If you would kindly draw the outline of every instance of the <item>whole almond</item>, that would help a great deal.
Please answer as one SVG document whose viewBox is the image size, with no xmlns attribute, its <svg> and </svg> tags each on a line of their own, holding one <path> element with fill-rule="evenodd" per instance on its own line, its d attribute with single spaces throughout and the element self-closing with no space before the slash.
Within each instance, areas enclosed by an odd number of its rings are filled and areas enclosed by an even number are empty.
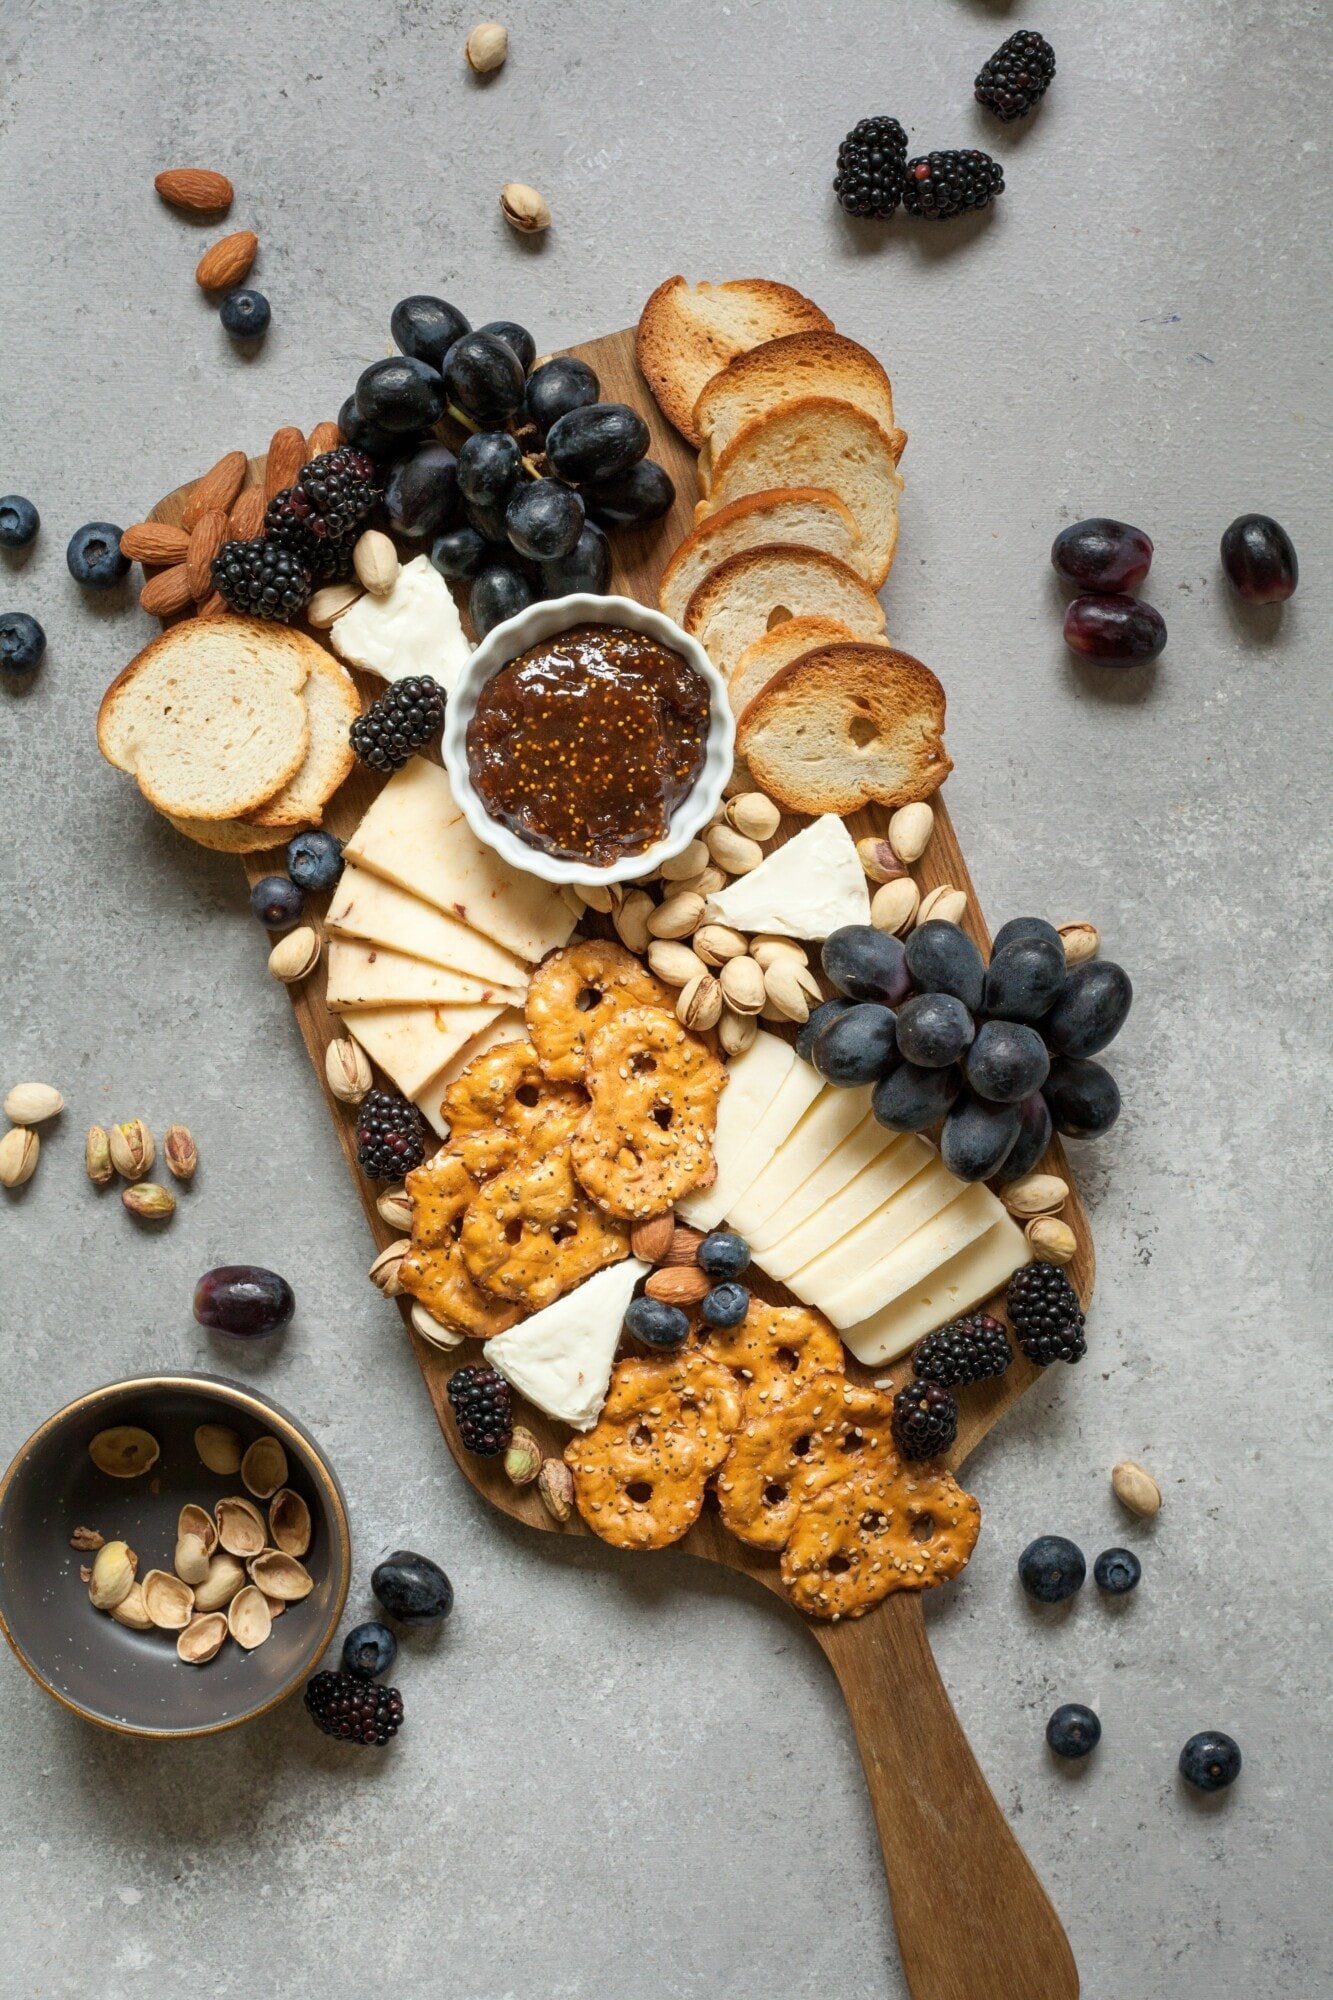
<svg viewBox="0 0 1333 2000">
<path fill-rule="evenodd" d="M 1060 1265 L 1065 1265 L 1072 1261 L 1077 1251 L 1077 1241 L 1073 1230 L 1067 1223 L 1053 1216 L 1043 1215 L 1027 1223 L 1025 1233 L 1029 1245 L 1035 1257 L 1044 1262 Z"/>
<path fill-rule="evenodd" d="M 227 536 L 227 515 L 222 509 L 214 509 L 202 516 L 192 531 L 185 565 L 187 585 L 193 598 L 199 602 L 210 594 L 212 587 L 211 571 L 213 561 Z"/>
<path fill-rule="evenodd" d="M 230 607 L 218 592 L 212 592 L 203 602 L 198 605 L 197 616 L 205 618 L 223 615 L 230 615 Z"/>
<path fill-rule="evenodd" d="M 1129 1511 L 1142 1518 L 1153 1518 L 1162 1506 L 1162 1492 L 1156 1480 L 1140 1465 L 1132 1461 L 1121 1461 L 1113 1467 L 1111 1475 L 1112 1488 L 1116 1497 Z"/>
<path fill-rule="evenodd" d="M 393 589 L 399 577 L 399 562 L 396 548 L 391 538 L 380 530 L 369 529 L 359 536 L 353 550 L 353 565 L 357 578 L 373 597 L 386 597 Z"/>
<path fill-rule="evenodd" d="M 205 513 L 215 509 L 230 510 L 245 481 L 248 461 L 244 452 L 236 450 L 226 454 L 195 483 L 182 509 L 182 526 L 189 532 Z"/>
<path fill-rule="evenodd" d="M 754 1015 L 739 1015 L 729 1008 L 724 1006 L 718 1029 L 719 1039 L 724 1050 L 730 1056 L 739 1055 L 752 1045 L 758 1035 L 758 1021 Z"/>
<path fill-rule="evenodd" d="M 676 1227 L 673 1211 L 633 1224 L 630 1234 L 631 1252 L 636 1258 L 655 1265 L 661 1263 L 669 1252 Z"/>
<path fill-rule="evenodd" d="M 174 1195 L 167 1188 L 148 1182 L 140 1182 L 125 1187 L 121 1194 L 122 1203 L 129 1212 L 142 1219 L 157 1221 L 167 1219 L 175 1210 L 176 1204 Z"/>
<path fill-rule="evenodd" d="M 650 937 L 677 940 L 692 936 L 697 929 L 704 913 L 704 899 L 687 891 L 669 895 L 646 919 L 646 927 Z"/>
<path fill-rule="evenodd" d="M 728 1006 L 736 1013 L 753 1015 L 759 1013 L 766 1000 L 763 970 L 752 957 L 743 956 L 728 960 L 720 969 L 719 978 L 723 996 Z"/>
<path fill-rule="evenodd" d="M 941 921 L 959 925 L 967 907 L 967 894 L 946 883 L 931 891 L 921 900 L 916 917 L 916 924 L 921 925 L 929 921 Z"/>
<path fill-rule="evenodd" d="M 224 237 L 206 251 L 199 261 L 195 273 L 196 282 L 206 291 L 223 291 L 240 284 L 252 265 L 258 248 L 258 237 L 253 231 L 241 230 Z"/>
<path fill-rule="evenodd" d="M 267 501 L 296 481 L 305 459 L 305 442 L 303 432 L 295 426 L 284 426 L 275 431 L 268 446 L 263 490 Z"/>
<path fill-rule="evenodd" d="M 934 813 L 930 805 L 922 800 L 899 808 L 889 820 L 888 839 L 894 853 L 903 861 L 910 864 L 920 858 L 930 841 L 934 827 Z"/>
<path fill-rule="evenodd" d="M 140 605 L 145 612 L 163 619 L 173 616 L 195 602 L 195 594 L 191 587 L 189 570 L 186 563 L 182 562 L 160 571 L 146 582 L 140 593 Z"/>
<path fill-rule="evenodd" d="M 876 929 L 892 934 L 900 934 L 913 925 L 920 903 L 919 889 L 910 876 L 904 875 L 896 879 L 884 882 L 876 891 L 871 901 L 871 923 Z"/>
<path fill-rule="evenodd" d="M 645 1293 L 656 1301 L 685 1308 L 700 1303 L 712 1287 L 712 1280 L 696 1266 L 662 1266 L 651 1274 L 645 1283 Z"/>
<path fill-rule="evenodd" d="M 227 540 L 251 540 L 259 538 L 263 532 L 266 506 L 265 488 L 261 485 L 243 487 L 233 502 L 227 520 Z"/>
<path fill-rule="evenodd" d="M 129 527 L 122 534 L 120 544 L 121 553 L 128 559 L 156 566 L 184 561 L 188 551 L 190 537 L 184 529 L 163 523 L 146 521 Z"/>
<path fill-rule="evenodd" d="M 715 1027 L 719 1022 L 722 1010 L 722 991 L 719 981 L 711 974 L 706 972 L 691 980 L 680 992 L 675 1006 L 677 1017 L 684 1026 L 692 1030 L 702 1032 Z"/>
<path fill-rule="evenodd" d="M 306 441 L 305 462 L 337 448 L 342 441 L 340 429 L 335 421 L 324 421 L 314 427 Z"/>
<path fill-rule="evenodd" d="M 23 1185 L 35 1171 L 40 1151 L 40 1141 L 37 1133 L 27 1127 L 13 1126 L 0 1139 L 0 1185 L 11 1189 Z"/>
<path fill-rule="evenodd" d="M 703 1239 L 703 1233 L 677 1221 L 673 1231 L 670 1244 L 660 1261 L 667 1266 L 693 1266 L 696 1262 L 698 1248 Z"/>
<path fill-rule="evenodd" d="M 360 582 L 347 581 L 324 586 L 313 594 L 306 609 L 307 622 L 316 630 L 328 630 L 340 615 L 364 595 Z"/>
<path fill-rule="evenodd" d="M 690 946 L 675 940 L 655 939 L 648 945 L 647 956 L 649 967 L 665 984 L 674 988 L 684 988 L 708 971 L 704 960 Z"/>
<path fill-rule="evenodd" d="M 763 859 L 763 851 L 758 842 L 724 822 L 710 828 L 705 837 L 707 847 L 714 862 L 728 874 L 734 876 L 751 872 Z"/>
<path fill-rule="evenodd" d="M 4 1114 L 15 1124 L 29 1126 L 39 1124 L 58 1115 L 64 1108 L 63 1095 L 53 1086 L 40 1083 L 21 1083 L 10 1088 L 3 1101 Z"/>
<path fill-rule="evenodd" d="M 322 946 L 318 933 L 311 926 L 301 926 L 280 937 L 269 954 L 268 967 L 271 975 L 284 983 L 294 983 L 306 978 L 319 962 Z"/>
<path fill-rule="evenodd" d="M 215 216 L 227 213 L 234 197 L 233 185 L 226 176 L 216 171 L 197 168 L 164 170 L 155 177 L 154 186 L 160 197 L 173 207 L 196 215 Z"/>
</svg>

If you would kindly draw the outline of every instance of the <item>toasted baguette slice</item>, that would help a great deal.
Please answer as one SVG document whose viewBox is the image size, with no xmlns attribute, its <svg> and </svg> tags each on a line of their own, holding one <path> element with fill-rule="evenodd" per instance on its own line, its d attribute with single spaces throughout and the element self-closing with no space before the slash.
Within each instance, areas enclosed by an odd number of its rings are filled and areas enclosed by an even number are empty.
<svg viewBox="0 0 1333 2000">
<path fill-rule="evenodd" d="M 744 650 L 731 675 L 727 690 L 734 715 L 739 718 L 751 701 L 775 674 L 794 660 L 821 646 L 857 640 L 857 633 L 839 620 L 822 616 L 801 616 L 785 620 L 757 639 Z M 863 642 L 886 646 L 887 640 L 876 639 Z"/>
<path fill-rule="evenodd" d="M 861 644 L 837 644 L 812 651 L 779 672 L 747 707 L 738 724 L 737 749 L 747 760 L 757 786 L 790 812 L 845 815 L 872 801 L 894 808 L 935 792 L 953 766 L 941 743 L 946 709 L 944 691 L 933 673 L 915 658 L 893 650 Z"/>
<path fill-rule="evenodd" d="M 712 569 L 691 595 L 683 622 L 685 630 L 697 638 L 725 679 L 729 677 L 747 646 L 788 618 L 813 615 L 837 619 L 859 638 L 874 639 L 884 631 L 884 611 L 866 583 L 848 565 L 824 551 L 775 544 L 741 551 Z"/>
<path fill-rule="evenodd" d="M 735 433 L 715 461 L 709 495 L 696 506 L 695 525 L 739 497 L 778 486 L 812 486 L 834 490 L 854 515 L 863 537 L 861 566 L 875 589 L 885 582 L 897 543 L 899 498 L 903 482 L 896 466 L 901 432 L 892 436 L 855 404 L 827 397 L 802 397 L 778 406 L 751 420 Z"/>
<path fill-rule="evenodd" d="M 681 622 L 692 593 L 710 569 L 746 547 L 779 544 L 821 548 L 861 571 L 861 536 L 853 515 L 835 493 L 811 488 L 785 488 L 746 496 L 712 514 L 676 548 L 659 583 L 659 606 L 666 615 Z"/>
<path fill-rule="evenodd" d="M 202 847 L 218 852 L 237 854 L 260 852 L 285 845 L 294 829 L 273 830 L 244 820 L 214 821 L 201 820 L 177 815 L 167 815 L 169 823 L 180 833 Z"/>
<path fill-rule="evenodd" d="M 302 690 L 324 653 L 313 638 L 269 623 L 221 616 L 179 622 L 147 646 L 110 685 L 98 710 L 98 744 L 106 759 L 135 777 L 148 801 L 168 815 L 205 820 L 245 819 L 293 777 L 305 758 L 311 733 Z"/>
<path fill-rule="evenodd" d="M 645 305 L 638 324 L 636 348 L 639 365 L 666 417 L 694 445 L 701 443 L 692 418 L 696 401 L 708 381 L 738 354 L 780 336 L 806 330 L 833 330 L 833 322 L 811 301 L 786 284 L 759 278 L 689 286 L 682 276 L 673 276 L 658 286 Z"/>
<path fill-rule="evenodd" d="M 741 427 L 775 407 L 807 394 L 846 401 L 860 407 L 894 442 L 897 459 L 907 439 L 896 427 L 890 379 L 878 360 L 859 344 L 835 332 L 820 330 L 784 336 L 738 356 L 705 386 L 695 406 L 694 423 L 702 441 L 699 469 L 700 491 L 708 493 L 713 464 Z"/>
<path fill-rule="evenodd" d="M 361 699 L 349 672 L 321 647 L 303 692 L 310 726 L 310 737 L 305 760 L 289 783 L 251 815 L 256 826 L 282 831 L 319 824 L 326 804 L 350 774 L 355 762 L 348 731 L 361 712 Z"/>
</svg>

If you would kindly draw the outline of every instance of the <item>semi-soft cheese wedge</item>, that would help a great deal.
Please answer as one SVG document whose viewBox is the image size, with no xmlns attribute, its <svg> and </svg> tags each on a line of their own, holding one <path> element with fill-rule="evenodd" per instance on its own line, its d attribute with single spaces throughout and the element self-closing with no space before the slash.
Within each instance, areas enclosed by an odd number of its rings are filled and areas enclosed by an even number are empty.
<svg viewBox="0 0 1333 2000">
<path fill-rule="evenodd" d="M 460 1049 L 481 1033 L 504 1009 L 504 1003 L 439 1007 L 386 1007 L 361 1010 L 345 1017 L 347 1030 L 375 1063 L 382 1068 L 405 1095 L 414 1098 Z"/>
<path fill-rule="evenodd" d="M 730 1219 L 733 1227 L 753 1245 L 761 1226 L 833 1153 L 869 1112 L 870 1088 L 844 1089 L 826 1086 L 744 1196 L 732 1204 Z"/>
<path fill-rule="evenodd" d="M 984 1235 L 877 1313 L 844 1330 L 841 1337 L 858 1361 L 873 1367 L 894 1361 L 935 1329 L 989 1301 L 1017 1270 L 1032 1260 L 1022 1230 L 1007 1215 L 1000 1217 Z"/>
<path fill-rule="evenodd" d="M 796 1265 L 778 1255 L 783 1278 L 799 1296 L 808 1301 L 826 1295 L 849 1273 L 883 1265 L 894 1251 L 956 1199 L 964 1186 L 936 1158 L 890 1197 L 837 1236 L 835 1219 L 830 1216 L 826 1246 L 808 1264 Z"/>
<path fill-rule="evenodd" d="M 367 592 L 336 619 L 329 634 L 336 652 L 349 663 L 391 681 L 414 675 L 429 675 L 451 693 L 471 652 L 450 587 L 424 553 L 403 565 L 390 591 L 382 597 Z"/>
<path fill-rule="evenodd" d="M 819 1307 L 840 1331 L 876 1313 L 925 1279 L 982 1235 L 1005 1213 L 1000 1203 L 982 1183 L 966 1186 L 944 1209 L 911 1234 L 883 1260 L 848 1270 L 845 1264 L 819 1295 L 806 1301 Z"/>
<path fill-rule="evenodd" d="M 934 1149 L 920 1137 L 889 1131 L 868 1115 L 830 1156 L 749 1239 L 754 1253 L 777 1248 L 809 1223 L 816 1231 L 823 1209 L 849 1185 L 874 1165 L 879 1200 L 885 1200 L 934 1156 Z M 827 1236 L 821 1236 L 799 1261 L 806 1262 L 828 1243 Z"/>
<path fill-rule="evenodd" d="M 496 985 L 365 941 L 334 938 L 328 948 L 326 1003 L 333 1013 L 390 1005 L 459 1005 L 497 1000 L 522 1005 L 527 985 Z"/>
<path fill-rule="evenodd" d="M 331 935 L 360 939 L 492 984 L 520 987 L 530 973 L 527 962 L 435 907 L 374 873 L 346 864 L 330 903 L 325 926 Z"/>
<path fill-rule="evenodd" d="M 449 1122 L 443 1115 L 441 1101 L 445 1092 L 467 1065 L 491 1048 L 503 1042 L 524 1038 L 527 1033 L 525 1016 L 518 1008 L 507 1007 L 480 1032 L 458 1048 L 441 1069 L 413 1094 L 413 1099 L 433 1129 L 443 1141 L 450 1137 Z"/>
<path fill-rule="evenodd" d="M 853 1233 L 874 1217 L 881 1228 L 896 1226 L 897 1196 L 909 1193 L 931 1170 L 931 1152 L 898 1146 L 881 1157 L 821 1204 L 799 1226 L 754 1255 L 769 1275 L 784 1282 L 836 1247 L 842 1252 Z M 878 1260 L 881 1243 L 878 1234 L 869 1252 Z M 886 1237 L 881 1246 L 886 1252 L 890 1244 Z"/>
<path fill-rule="evenodd" d="M 840 817 L 825 813 L 748 873 L 738 877 L 707 900 L 706 920 L 725 923 L 746 934 L 764 933 L 819 940 L 847 924 L 864 924 L 870 921 L 870 901 L 866 877 L 849 831 Z"/>
<path fill-rule="evenodd" d="M 785 1129 L 757 1152 L 756 1137 L 777 1124 L 786 1111 L 777 1107 L 781 1088 L 799 1065 L 792 1046 L 760 1030 L 751 1046 L 728 1064 L 728 1082 L 719 1101 L 713 1144 L 717 1173 L 711 1186 L 683 1198 L 676 1210 L 689 1225 L 706 1230 L 715 1226 L 761 1170 L 773 1145 L 791 1129 L 801 1112 L 795 1111 Z"/>
<path fill-rule="evenodd" d="M 625 1313 L 635 1288 L 651 1266 L 632 1257 L 601 1270 L 576 1289 L 484 1344 L 483 1357 L 521 1394 L 550 1416 L 584 1432 L 594 1425 L 604 1402 Z"/>
</svg>

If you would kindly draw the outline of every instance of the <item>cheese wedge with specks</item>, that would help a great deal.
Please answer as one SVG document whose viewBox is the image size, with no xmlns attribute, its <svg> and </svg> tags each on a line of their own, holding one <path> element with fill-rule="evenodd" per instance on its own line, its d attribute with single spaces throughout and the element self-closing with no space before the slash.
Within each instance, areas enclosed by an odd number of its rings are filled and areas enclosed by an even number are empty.
<svg viewBox="0 0 1333 2000">
<path fill-rule="evenodd" d="M 874 1314 L 844 1329 L 841 1337 L 858 1361 L 870 1366 L 882 1365 L 899 1358 L 929 1333 L 990 1300 L 1017 1270 L 1032 1260 L 1022 1229 L 1005 1214 L 982 1236 Z"/>
<path fill-rule="evenodd" d="M 828 1216 L 825 1245 L 811 1261 L 797 1266 L 779 1254 L 777 1261 L 784 1266 L 782 1275 L 793 1291 L 806 1301 L 825 1296 L 852 1271 L 860 1272 L 883 1264 L 897 1248 L 958 1198 L 965 1188 L 936 1158 L 893 1194 L 872 1208 L 839 1234 L 837 1218 Z M 868 1199 L 873 1189 L 873 1177 L 864 1193 Z"/>
<path fill-rule="evenodd" d="M 488 1004 L 449 1006 L 405 1006 L 362 1009 L 345 1017 L 347 1031 L 405 1095 L 415 1098 L 459 1050 L 481 1033 L 505 1010 L 503 1002 Z"/>
<path fill-rule="evenodd" d="M 870 1088 L 842 1089 L 826 1086 L 744 1196 L 733 1204 L 730 1219 L 734 1228 L 753 1245 L 761 1225 L 788 1199 L 869 1113 Z"/>
<path fill-rule="evenodd" d="M 638 1282 L 652 1267 L 631 1256 L 598 1272 L 574 1290 L 485 1343 L 483 1357 L 517 1390 L 545 1413 L 582 1431 L 592 1428 L 604 1403 L 625 1314 Z"/>
<path fill-rule="evenodd" d="M 790 1237 L 808 1228 L 818 1239 L 793 1268 L 797 1268 L 827 1244 L 827 1236 L 818 1236 L 821 1212 L 840 1192 L 874 1165 L 880 1200 L 885 1200 L 934 1157 L 934 1149 L 920 1137 L 889 1131 L 868 1115 L 828 1158 L 751 1237 L 751 1248 L 762 1263 L 762 1254 L 780 1248 Z"/>
<path fill-rule="evenodd" d="M 770 1275 L 783 1283 L 837 1246 L 841 1252 L 855 1231 L 875 1217 L 884 1235 L 876 1237 L 871 1250 L 876 1257 L 890 1247 L 888 1230 L 896 1230 L 899 1196 L 906 1197 L 930 1170 L 933 1157 L 929 1149 L 897 1147 L 874 1162 L 821 1203 L 805 1221 L 761 1251 L 755 1251 L 755 1258 Z M 894 1240 L 901 1240 L 901 1229 Z"/>
<path fill-rule="evenodd" d="M 465 1043 L 451 1056 L 442 1069 L 413 1094 L 414 1101 L 441 1140 L 447 1140 L 451 1134 L 449 1124 L 443 1115 L 441 1101 L 446 1090 L 472 1061 L 500 1043 L 525 1038 L 527 1033 L 525 1016 L 519 1009 L 507 1007 L 478 1034 Z"/>
<path fill-rule="evenodd" d="M 822 1310 L 839 1331 L 875 1314 L 896 1299 L 927 1280 L 939 1268 L 987 1232 L 1005 1213 L 1000 1203 L 982 1183 L 964 1186 L 949 1204 L 896 1246 L 885 1259 L 873 1262 L 842 1259 L 815 1296 L 799 1272 L 792 1281 L 792 1290 Z"/>
<path fill-rule="evenodd" d="M 522 1005 L 527 986 L 498 986 L 364 941 L 333 938 L 328 946 L 326 1005 L 335 1013 L 389 1005 L 461 1005 L 495 1000 Z"/>
<path fill-rule="evenodd" d="M 708 1231 L 730 1214 L 732 1204 L 747 1191 L 823 1087 L 823 1079 L 784 1042 L 760 1032 L 752 1046 L 728 1067 L 729 1082 L 720 1099 L 714 1142 L 717 1175 L 713 1184 L 677 1203 L 677 1211 L 690 1226 Z M 735 1100 L 728 1104 L 739 1077 L 742 1086 Z"/>
<path fill-rule="evenodd" d="M 434 906 L 374 874 L 348 863 L 335 889 L 326 916 L 326 929 L 332 936 L 353 938 L 411 956 L 488 983 L 518 988 L 524 986 L 530 970 L 527 962 Z"/>
</svg>

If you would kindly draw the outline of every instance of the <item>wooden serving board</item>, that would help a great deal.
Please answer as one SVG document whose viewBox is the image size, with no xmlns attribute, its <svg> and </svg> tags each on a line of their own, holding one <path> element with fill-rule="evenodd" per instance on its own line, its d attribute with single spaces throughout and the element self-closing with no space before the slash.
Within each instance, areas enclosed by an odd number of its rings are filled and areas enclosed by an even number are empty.
<svg viewBox="0 0 1333 2000">
<path fill-rule="evenodd" d="M 1060 1922 L 992 1796 L 962 1733 L 929 1649 L 920 1594 L 903 1592 L 891 1596 L 859 1621 L 807 1625 L 840 1680 L 857 1737 L 884 1855 L 904 1969 L 913 2000 L 1076 2000 L 1077 1970 Z M 691 525 L 697 489 L 694 454 L 661 415 L 636 365 L 632 329 L 570 349 L 597 369 L 605 398 L 638 408 L 652 432 L 651 452 L 676 481 L 677 497 L 670 515 L 646 528 L 613 534 L 614 590 L 655 606 L 660 571 Z M 513 1488 L 497 1460 L 476 1458 L 461 1448 L 447 1397 L 446 1382 L 461 1359 L 422 1340 L 410 1327 L 410 1298 L 398 1302 L 442 1430 L 465 1477 L 490 1503 L 539 1532 L 588 1535 L 578 1514 L 562 1526 L 552 1521 L 534 1487 Z M 324 1005 L 321 968 L 288 991 L 376 1245 L 384 1249 L 396 1236 L 375 1209 L 377 1192 L 355 1164 L 355 1110 L 334 1099 L 325 1081 L 325 1048 L 346 1030 Z M 949 1459 L 954 1469 L 1043 1372 L 1019 1356 L 1003 1378 L 962 1391 L 959 1437 Z M 933 839 L 912 871 L 923 893 L 947 883 L 967 892 L 963 927 L 986 953 L 989 937 L 944 800 L 939 796 Z M 731 1537 L 710 1505 L 678 1548 L 745 1573 L 779 1595 L 778 1560 Z M 324 815 L 328 830 L 349 837 L 383 781 L 358 767 Z M 1091 1296 L 1095 1260 L 1087 1216 L 1075 1190 L 1065 1210 L 1079 1243 L 1069 1274 L 1085 1307 Z M 568 1432 L 524 1404 L 524 1420 L 548 1453 L 561 1451 Z M 151 518 L 177 524 L 190 488 L 186 485 L 158 504 Z M 251 883 L 282 866 L 269 849 L 243 858 Z M 872 808 L 849 821 L 854 836 L 883 830 L 888 815 Z M 910 1373 L 905 1361 L 886 1371 L 864 1370 L 849 1356 L 848 1373 L 863 1380 L 892 1373 L 896 1385 Z M 1040 1165 L 1073 1184 L 1058 1139 Z M 754 1289 L 776 1302 L 790 1302 L 790 1295 L 755 1272 Z M 373 676 L 358 676 L 368 699 L 383 689 Z M 263 481 L 264 459 L 251 461 L 250 483 Z M 792 818 L 779 830 L 779 843 L 803 824 Z"/>
</svg>

